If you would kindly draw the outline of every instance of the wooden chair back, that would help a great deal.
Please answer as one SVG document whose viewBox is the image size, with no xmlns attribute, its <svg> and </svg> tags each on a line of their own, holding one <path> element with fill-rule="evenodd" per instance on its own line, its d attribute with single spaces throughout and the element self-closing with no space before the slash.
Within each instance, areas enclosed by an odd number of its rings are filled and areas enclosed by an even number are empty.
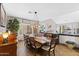
<svg viewBox="0 0 79 59">
<path fill-rule="evenodd" d="M 34 37 L 30 37 L 30 39 L 31 47 L 36 48 L 35 42 L 36 43 L 34 39 Z"/>
<path fill-rule="evenodd" d="M 25 44 L 26 45 L 30 45 L 30 43 L 29 36 L 24 34 L 23 33 Z"/>
<path fill-rule="evenodd" d="M 50 43 L 50 49 L 48 50 L 55 49 L 56 45 L 57 45 L 57 41 L 58 37 L 54 38 L 53 38 Z"/>
</svg>

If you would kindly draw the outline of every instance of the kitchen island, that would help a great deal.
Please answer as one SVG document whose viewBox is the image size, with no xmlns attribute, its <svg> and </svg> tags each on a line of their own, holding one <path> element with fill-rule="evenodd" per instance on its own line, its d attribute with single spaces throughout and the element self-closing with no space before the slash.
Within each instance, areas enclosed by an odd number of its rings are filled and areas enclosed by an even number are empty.
<svg viewBox="0 0 79 59">
<path fill-rule="evenodd" d="M 62 44 L 68 44 L 65 42 L 69 41 L 70 42 L 74 42 L 75 43 L 75 47 L 78 47 L 79 49 L 79 34 L 59 34 L 59 43 Z"/>
<path fill-rule="evenodd" d="M 79 37 L 79 34 L 57 34 L 59 35 L 70 36 L 72 36 Z"/>
<path fill-rule="evenodd" d="M 45 35 L 50 35 L 54 37 L 58 36 L 58 43 L 61 44 L 68 44 L 66 43 L 67 41 L 74 42 L 76 46 L 77 47 L 79 48 L 79 34 L 71 34 L 59 33 L 45 33 Z"/>
</svg>

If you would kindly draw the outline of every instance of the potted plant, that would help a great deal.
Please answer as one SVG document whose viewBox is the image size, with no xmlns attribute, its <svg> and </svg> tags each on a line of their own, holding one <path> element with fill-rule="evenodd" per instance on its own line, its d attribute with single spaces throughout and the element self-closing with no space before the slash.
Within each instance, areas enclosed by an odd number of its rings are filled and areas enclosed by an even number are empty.
<svg viewBox="0 0 79 59">
<path fill-rule="evenodd" d="M 8 42 L 15 42 L 15 41 L 17 37 L 16 38 L 19 28 L 19 21 L 15 18 L 13 19 L 8 20 L 7 27 L 6 27 L 8 32 L 9 30 L 11 32 L 8 37 Z"/>
<path fill-rule="evenodd" d="M 7 30 L 10 31 L 12 32 L 10 33 L 18 33 L 19 27 L 19 21 L 15 18 L 13 19 L 8 20 L 7 26 Z"/>
</svg>

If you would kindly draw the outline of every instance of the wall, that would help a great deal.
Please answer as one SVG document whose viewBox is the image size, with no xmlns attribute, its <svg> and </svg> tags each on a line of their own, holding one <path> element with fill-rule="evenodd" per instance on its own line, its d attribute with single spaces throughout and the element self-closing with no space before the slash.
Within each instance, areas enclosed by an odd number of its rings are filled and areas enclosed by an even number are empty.
<svg viewBox="0 0 79 59">
<path fill-rule="evenodd" d="M 55 20 L 56 24 L 60 24 L 69 23 L 75 22 L 79 22 L 79 11 L 74 11 L 76 12 L 70 12 L 72 13 L 65 14 L 61 16 L 59 16 L 56 18 L 55 18 L 54 22 Z"/>
<path fill-rule="evenodd" d="M 41 24 L 45 25 L 45 31 L 48 32 L 54 32 L 52 33 L 56 32 L 55 28 L 56 30 L 56 24 L 52 19 L 48 19 L 39 23 L 41 23 Z"/>
</svg>

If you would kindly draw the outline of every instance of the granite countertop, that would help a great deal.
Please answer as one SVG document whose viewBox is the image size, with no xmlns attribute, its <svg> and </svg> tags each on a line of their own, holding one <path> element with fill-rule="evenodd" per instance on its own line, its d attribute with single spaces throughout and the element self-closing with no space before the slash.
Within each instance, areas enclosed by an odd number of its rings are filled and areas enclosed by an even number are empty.
<svg viewBox="0 0 79 59">
<path fill-rule="evenodd" d="M 79 37 L 79 34 L 75 34 L 67 33 L 54 33 L 50 32 L 50 33 L 59 35 L 70 36 L 74 36 Z"/>
<path fill-rule="evenodd" d="M 59 34 L 57 35 L 62 35 L 71 36 L 75 36 L 79 37 L 79 34 L 69 34 L 65 33 L 67 34 L 63 33 L 58 33 Z M 54 34 L 58 34 L 56 33 L 54 33 Z"/>
</svg>

